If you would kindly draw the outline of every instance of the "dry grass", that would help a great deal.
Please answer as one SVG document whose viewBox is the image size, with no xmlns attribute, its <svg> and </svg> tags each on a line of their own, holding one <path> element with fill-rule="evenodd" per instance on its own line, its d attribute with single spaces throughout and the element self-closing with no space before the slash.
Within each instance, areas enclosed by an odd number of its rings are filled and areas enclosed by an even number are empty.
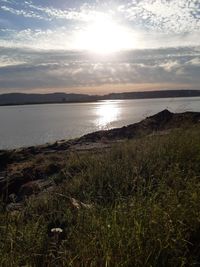
<svg viewBox="0 0 200 267">
<path fill-rule="evenodd" d="M 66 167 L 61 175 L 54 177 L 54 181 L 62 181 L 62 185 L 58 187 L 54 194 L 50 193 L 39 199 L 32 198 L 27 201 L 22 212 L 7 213 L 2 204 L 0 216 L 0 266 L 93 266 L 159 266 L 200 266 L 200 260 L 200 127 L 194 127 L 187 130 L 176 130 L 167 135 L 161 136 L 151 136 L 122 144 L 116 145 L 112 150 L 97 154 L 89 153 L 82 154 L 72 153 L 66 163 Z M 72 197 L 79 203 L 92 204 L 92 206 L 77 206 L 70 202 Z M 55 235 L 51 233 L 51 228 L 60 227 L 64 232 Z"/>
</svg>

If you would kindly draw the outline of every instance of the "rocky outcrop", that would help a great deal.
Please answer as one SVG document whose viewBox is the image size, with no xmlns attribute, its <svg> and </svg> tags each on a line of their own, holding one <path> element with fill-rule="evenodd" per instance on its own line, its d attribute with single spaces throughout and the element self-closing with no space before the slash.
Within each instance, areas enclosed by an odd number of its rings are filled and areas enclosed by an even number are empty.
<svg viewBox="0 0 200 267">
<path fill-rule="evenodd" d="M 106 138 L 107 140 L 128 139 L 145 135 L 150 134 L 155 131 L 159 131 L 186 126 L 190 126 L 191 124 L 195 124 L 200 122 L 200 113 L 193 112 L 179 113 L 173 113 L 167 110 L 164 110 L 160 112 L 141 121 L 141 122 L 133 124 L 120 128 L 113 129 L 105 131 L 100 131 L 88 134 L 79 139 L 78 142 L 96 142 L 102 139 L 102 138 Z"/>
</svg>

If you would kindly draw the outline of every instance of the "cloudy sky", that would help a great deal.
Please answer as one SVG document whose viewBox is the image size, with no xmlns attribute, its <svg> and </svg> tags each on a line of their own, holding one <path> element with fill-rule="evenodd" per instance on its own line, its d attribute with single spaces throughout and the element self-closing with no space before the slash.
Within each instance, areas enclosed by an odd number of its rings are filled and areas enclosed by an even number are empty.
<svg viewBox="0 0 200 267">
<path fill-rule="evenodd" d="M 107 0 L 90 0 L 86 1 L 80 0 L 0 0 L 0 93 L 19 92 L 65 92 L 99 94 L 111 92 L 183 88 L 200 89 L 200 0 Z"/>
</svg>

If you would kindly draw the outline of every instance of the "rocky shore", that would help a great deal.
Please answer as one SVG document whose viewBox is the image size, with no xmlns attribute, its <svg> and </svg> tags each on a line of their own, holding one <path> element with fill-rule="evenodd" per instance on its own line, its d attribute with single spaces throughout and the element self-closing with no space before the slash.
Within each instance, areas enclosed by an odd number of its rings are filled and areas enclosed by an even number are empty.
<svg viewBox="0 0 200 267">
<path fill-rule="evenodd" d="M 33 194 L 38 194 L 45 191 L 53 190 L 55 184 L 50 177 L 60 173 L 66 165 L 67 160 L 71 152 L 82 153 L 89 151 L 100 153 L 100 152 L 110 148 L 114 143 L 123 142 L 128 139 L 138 138 L 149 135 L 156 134 L 167 134 L 172 129 L 184 127 L 189 127 L 200 123 L 200 113 L 195 112 L 177 113 L 172 113 L 167 110 L 164 110 L 137 123 L 120 128 L 113 129 L 105 131 L 100 131 L 88 134 L 80 138 L 66 141 L 65 139 L 51 144 L 47 144 L 40 146 L 31 147 L 12 150 L 0 150 L 0 194 L 9 209 L 16 208 L 18 204 L 22 202 L 27 197 Z"/>
</svg>

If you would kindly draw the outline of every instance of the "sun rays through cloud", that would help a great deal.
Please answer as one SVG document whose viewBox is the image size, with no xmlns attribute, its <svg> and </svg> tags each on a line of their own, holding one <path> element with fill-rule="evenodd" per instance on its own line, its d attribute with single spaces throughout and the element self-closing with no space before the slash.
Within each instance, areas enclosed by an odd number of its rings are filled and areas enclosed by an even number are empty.
<svg viewBox="0 0 200 267">
<path fill-rule="evenodd" d="M 196 88 L 199 83 L 200 59 L 200 2 L 195 0 L 144 0 L 138 1 L 134 0 L 84 1 L 79 0 L 69 1 L 54 1 L 24 0 L 20 1 L 8 0 L 0 0 L 0 92 L 27 90 L 48 91 L 62 90 L 77 92 L 89 87 L 88 92 L 93 93 L 99 92 L 104 85 L 111 91 L 118 87 L 132 90 L 146 87 L 153 88 L 159 85 L 163 89 L 166 83 L 170 88 Z"/>
<path fill-rule="evenodd" d="M 95 53 L 106 54 L 112 53 L 123 50 L 133 49 L 137 47 L 136 34 L 134 36 L 132 31 L 116 22 L 110 17 L 103 14 L 98 14 L 89 25 L 82 30 L 77 36 L 77 41 L 76 39 L 75 45 L 77 49 L 83 49 L 88 50 Z"/>
</svg>

